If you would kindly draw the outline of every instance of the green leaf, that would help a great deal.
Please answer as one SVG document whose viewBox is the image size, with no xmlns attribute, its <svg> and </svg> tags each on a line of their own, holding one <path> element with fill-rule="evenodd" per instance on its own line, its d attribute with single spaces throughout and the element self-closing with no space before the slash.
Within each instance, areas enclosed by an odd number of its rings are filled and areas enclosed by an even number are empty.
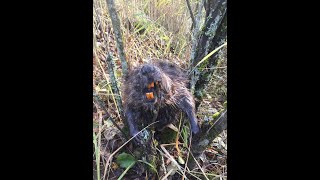
<svg viewBox="0 0 320 180">
<path fill-rule="evenodd" d="M 227 105 L 227 101 L 226 100 L 223 104 L 223 108 L 224 106 L 226 109 Z"/>
<path fill-rule="evenodd" d="M 184 126 L 186 127 L 183 127 L 182 131 L 182 135 L 184 143 L 183 145 L 184 147 L 188 147 L 188 129 L 189 131 L 188 127 Z"/>
<path fill-rule="evenodd" d="M 125 168 L 129 168 L 127 167 L 132 166 L 136 163 L 136 159 L 131 155 L 124 152 L 122 153 L 119 155 L 118 155 L 117 159 L 117 163 L 121 166 L 119 167 Z"/>
<path fill-rule="evenodd" d="M 213 118 L 216 119 L 220 114 L 220 112 L 215 112 L 217 113 L 213 114 Z"/>
</svg>

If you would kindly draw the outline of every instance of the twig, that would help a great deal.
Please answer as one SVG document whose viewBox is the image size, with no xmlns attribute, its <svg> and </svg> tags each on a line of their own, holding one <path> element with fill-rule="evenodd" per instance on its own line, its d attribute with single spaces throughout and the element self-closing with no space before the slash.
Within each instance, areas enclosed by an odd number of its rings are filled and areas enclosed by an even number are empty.
<svg viewBox="0 0 320 180">
<path fill-rule="evenodd" d="M 225 116 L 227 112 L 227 110 L 225 110 L 214 123 L 207 131 L 206 134 L 208 134 L 213 127 L 215 127 L 216 124 L 220 123 L 220 119 L 225 117 Z M 223 127 L 222 129 L 224 129 Z"/>
<path fill-rule="evenodd" d="M 108 65 L 108 69 L 110 77 L 110 79 L 112 86 L 113 92 L 114 94 L 118 94 L 120 95 L 120 92 L 117 84 L 117 80 L 114 73 L 114 62 L 112 58 L 112 56 L 109 52 L 106 59 L 106 61 Z M 118 96 L 115 99 L 117 100 L 117 104 L 119 113 L 120 113 L 121 119 L 123 119 L 123 110 L 121 96 Z"/>
<path fill-rule="evenodd" d="M 108 52 L 107 51 L 107 56 L 105 59 L 105 60 L 108 65 L 108 71 L 110 76 L 110 80 L 112 85 L 112 89 L 114 94 L 120 94 L 120 92 L 117 84 L 117 80 L 114 73 L 114 62 L 110 53 Z M 112 97 L 118 101 L 115 103 L 117 107 L 117 109 L 119 113 L 120 118 L 123 119 L 122 104 L 121 96 L 117 96 L 116 98 Z M 103 31 L 105 29 L 104 24 L 101 20 L 100 18 L 101 14 L 100 14 L 97 19 L 101 25 Z M 102 34 L 106 42 L 106 47 L 108 47 L 108 41 L 107 43 L 108 38 L 106 36 L 104 32 Z M 96 8 L 95 11 L 97 11 Z M 121 52 L 120 50 L 119 52 Z"/>
<path fill-rule="evenodd" d="M 225 176 L 219 175 L 211 173 L 205 173 L 209 176 L 222 177 L 227 177 Z M 190 172 L 197 174 L 202 174 L 200 172 L 192 171 Z"/>
<path fill-rule="evenodd" d="M 126 76 L 128 72 L 128 68 L 127 63 L 125 56 L 124 48 L 122 39 L 122 35 L 120 27 L 120 21 L 116 11 L 115 6 L 114 0 L 106 0 L 112 24 L 114 32 L 116 37 L 117 47 L 119 53 L 120 61 L 121 59 L 122 71 L 123 75 Z"/>
<path fill-rule="evenodd" d="M 104 76 L 104 78 L 105 78 L 112 93 L 113 95 L 113 91 L 111 86 L 109 82 L 106 74 L 105 71 L 102 66 L 100 62 L 100 59 L 98 59 L 98 63 Z M 118 109 L 118 105 L 116 104 L 118 104 L 114 96 L 112 96 L 114 102 L 116 106 L 118 116 L 122 121 L 122 118 L 120 114 L 120 110 Z"/>
<path fill-rule="evenodd" d="M 95 97 L 96 101 L 96 102 L 100 107 L 106 114 L 109 118 L 111 122 L 112 122 L 114 126 L 116 126 L 117 129 L 123 134 L 126 139 L 128 139 L 127 135 L 126 135 L 118 125 L 113 119 L 105 108 L 103 101 L 99 98 L 100 97 L 94 94 L 93 96 Z"/>
<path fill-rule="evenodd" d="M 168 176 L 172 173 L 173 169 L 172 169 L 167 173 L 165 175 L 161 180 L 163 180 L 167 179 Z"/>
<path fill-rule="evenodd" d="M 189 138 L 189 144 L 187 156 L 185 167 L 183 172 L 183 176 L 184 175 L 186 171 L 189 158 L 190 152 L 191 147 L 190 149 L 191 145 L 191 142 L 192 138 Z M 181 179 L 184 180 L 184 177 Z"/>
<path fill-rule="evenodd" d="M 169 154 L 164 153 L 157 148 L 157 150 L 160 154 L 165 156 L 169 159 L 172 160 L 172 156 L 168 153 Z M 178 167 L 179 171 L 182 167 L 173 159 L 175 161 L 171 161 Z M 199 180 L 202 180 L 200 178 L 187 171 L 189 174 Z M 175 143 L 171 143 L 173 144 L 165 144 L 167 145 L 175 145 Z M 164 147 L 166 145 L 164 144 L 163 144 Z M 182 174 L 181 175 L 182 177 Z"/>
<path fill-rule="evenodd" d="M 170 154 L 166 149 L 164 146 L 164 144 L 161 144 L 160 146 L 161 148 L 167 156 L 167 159 L 168 157 L 171 161 L 172 162 L 173 162 L 178 169 L 182 172 L 182 168 L 181 167 L 178 163 Z M 185 178 L 185 175 L 184 176 Z"/>
<path fill-rule="evenodd" d="M 166 174 L 167 174 L 164 160 L 163 155 L 161 155 L 162 167 L 165 175 Z"/>
<path fill-rule="evenodd" d="M 175 143 L 171 144 L 164 144 L 160 145 L 161 149 L 164 151 L 167 156 L 167 158 L 168 158 L 178 167 L 179 171 L 183 172 L 182 171 L 182 168 L 170 154 L 166 149 L 164 146 L 171 145 L 175 145 Z M 199 166 L 203 174 L 206 178 L 208 180 L 209 180 L 205 174 L 203 170 L 198 163 L 197 163 Z M 182 174 L 183 178 L 187 177 L 185 175 L 185 174 Z M 191 173 L 187 171 L 188 173 L 192 175 Z M 193 156 L 191 152 L 192 158 Z M 194 177 L 196 177 L 195 175 Z M 189 150 L 190 152 L 190 149 Z"/>
<path fill-rule="evenodd" d="M 189 0 L 186 0 L 187 6 L 189 10 L 191 19 L 192 19 L 193 25 L 196 25 L 196 22 L 193 14 Z"/>
<path fill-rule="evenodd" d="M 202 168 L 195 157 L 194 157 L 192 153 L 190 153 L 193 158 L 194 158 L 195 162 L 200 169 L 202 173 L 205 177 L 207 180 L 209 180 Z M 189 148 L 189 150 L 190 150 L 190 149 Z"/>
</svg>

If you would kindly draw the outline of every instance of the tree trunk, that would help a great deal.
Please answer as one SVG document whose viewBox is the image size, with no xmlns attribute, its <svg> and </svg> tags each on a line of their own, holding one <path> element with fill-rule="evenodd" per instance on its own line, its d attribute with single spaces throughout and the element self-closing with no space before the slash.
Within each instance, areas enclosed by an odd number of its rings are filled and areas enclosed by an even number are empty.
<svg viewBox="0 0 320 180">
<path fill-rule="evenodd" d="M 126 76 L 128 72 L 127 62 L 125 58 L 124 45 L 123 47 L 122 35 L 120 25 L 120 21 L 116 11 L 115 6 L 114 0 L 107 0 L 107 3 L 108 9 L 112 23 L 113 29 L 114 30 L 117 44 L 117 50 L 118 48 L 119 55 L 121 62 L 123 76 Z"/>
<path fill-rule="evenodd" d="M 218 52 L 209 57 L 205 62 L 200 65 L 200 66 L 208 68 L 205 70 L 199 71 L 198 67 L 195 67 L 201 60 L 211 52 L 221 45 L 226 41 L 227 37 L 227 0 L 208 0 L 204 2 L 204 7 L 206 11 L 206 17 L 204 25 L 197 34 L 198 38 L 197 39 L 196 46 L 191 61 L 193 70 L 191 74 L 191 87 L 197 100 L 196 103 L 196 110 L 200 104 L 204 93 L 203 92 L 205 88 L 208 84 L 212 77 L 213 72 L 218 58 Z M 208 146 L 221 132 L 227 128 L 227 111 L 225 110 L 216 122 L 212 125 L 208 122 L 203 122 L 200 133 L 192 139 L 192 153 L 197 160 L 201 154 Z M 190 156 L 188 165 L 192 170 L 196 165 L 194 159 Z"/>
<path fill-rule="evenodd" d="M 200 33 L 197 33 L 198 37 L 193 57 L 191 60 L 192 64 L 192 67 L 194 67 L 208 54 L 226 41 L 227 35 L 227 0 L 208 0 L 205 4 L 206 14 L 204 27 L 200 28 Z M 212 76 L 214 69 L 213 67 L 216 65 L 217 53 L 210 56 L 207 60 L 202 66 L 206 66 L 209 68 L 200 72 L 197 67 L 192 71 L 191 78 L 191 87 L 194 91 L 194 94 L 197 99 L 196 108 L 198 107 L 202 99 L 203 93 L 204 88 L 206 87 Z"/>
</svg>

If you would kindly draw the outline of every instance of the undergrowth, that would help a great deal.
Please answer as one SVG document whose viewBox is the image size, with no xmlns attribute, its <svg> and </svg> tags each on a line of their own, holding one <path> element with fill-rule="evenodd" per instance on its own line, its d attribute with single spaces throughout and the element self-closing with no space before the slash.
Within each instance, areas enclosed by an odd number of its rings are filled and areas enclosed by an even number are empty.
<svg viewBox="0 0 320 180">
<path fill-rule="evenodd" d="M 161 0 L 157 1 L 147 0 L 120 0 L 116 2 L 116 7 L 121 22 L 122 34 L 124 45 L 124 49 L 129 68 L 145 62 L 150 58 L 165 59 L 172 61 L 183 68 L 188 68 L 191 51 L 191 26 L 192 22 L 190 16 L 185 0 Z M 121 65 L 117 50 L 114 33 L 112 27 L 105 0 L 94 0 L 93 12 L 93 83 L 94 91 L 105 104 L 105 107 L 110 116 L 120 127 L 124 126 L 124 120 L 120 116 L 116 105 L 115 96 L 121 96 L 121 94 L 114 94 L 111 88 L 107 65 L 105 60 L 107 53 L 111 54 L 115 61 L 115 75 L 121 88 Z M 109 119 L 104 119 L 105 112 L 94 101 L 93 110 L 93 136 L 94 148 L 93 161 L 93 179 L 115 179 L 123 175 L 125 168 L 121 167 L 114 158 L 109 164 L 108 160 L 113 153 L 127 141 Z M 219 54 L 219 58 L 215 72 L 207 88 L 207 94 L 201 103 L 197 115 L 200 120 L 214 119 L 224 108 L 226 104 L 227 90 L 227 52 L 225 46 Z M 210 177 L 226 179 L 227 174 L 226 163 L 227 150 L 226 141 L 226 130 L 221 135 L 214 140 L 209 148 L 205 151 L 201 157 L 201 166 L 205 173 Z M 178 158 L 176 150 L 173 146 L 166 148 L 173 157 Z M 164 158 L 164 164 L 169 171 L 171 165 L 170 159 Z M 194 11 L 198 1 L 190 1 L 192 7 Z M 192 174 L 196 176 L 200 173 L 199 169 L 195 169 Z"/>
</svg>

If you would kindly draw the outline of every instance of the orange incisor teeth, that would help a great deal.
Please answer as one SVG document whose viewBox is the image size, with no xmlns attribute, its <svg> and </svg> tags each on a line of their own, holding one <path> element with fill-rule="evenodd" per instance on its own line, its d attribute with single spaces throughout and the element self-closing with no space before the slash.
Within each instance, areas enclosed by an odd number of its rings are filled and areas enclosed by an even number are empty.
<svg viewBox="0 0 320 180">
<path fill-rule="evenodd" d="M 151 93 L 146 93 L 146 96 L 148 100 L 153 99 L 154 99 L 154 95 L 153 92 L 149 92 Z"/>
<path fill-rule="evenodd" d="M 154 82 L 153 82 L 149 84 L 148 85 L 148 89 L 155 87 L 154 86 Z"/>
</svg>

